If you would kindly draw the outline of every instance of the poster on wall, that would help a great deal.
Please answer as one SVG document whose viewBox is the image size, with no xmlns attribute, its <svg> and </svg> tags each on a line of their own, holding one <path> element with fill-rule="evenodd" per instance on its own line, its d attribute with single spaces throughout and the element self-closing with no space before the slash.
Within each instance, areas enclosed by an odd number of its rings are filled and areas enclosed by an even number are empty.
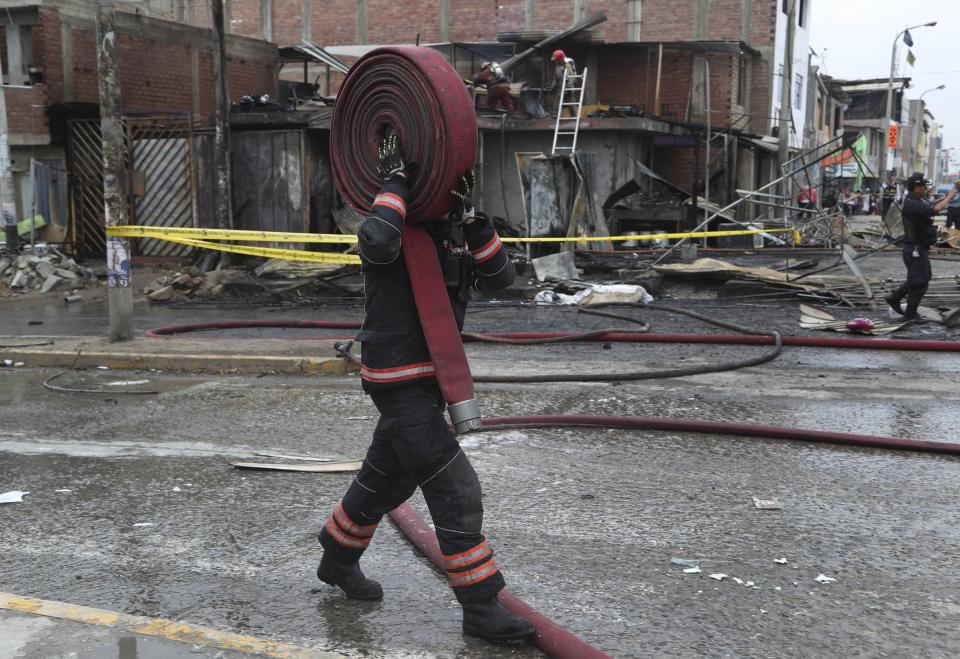
<svg viewBox="0 0 960 659">
<path fill-rule="evenodd" d="M 107 278 L 109 287 L 130 287 L 130 259 L 128 247 L 125 241 L 121 239 L 112 237 L 107 239 Z"/>
</svg>

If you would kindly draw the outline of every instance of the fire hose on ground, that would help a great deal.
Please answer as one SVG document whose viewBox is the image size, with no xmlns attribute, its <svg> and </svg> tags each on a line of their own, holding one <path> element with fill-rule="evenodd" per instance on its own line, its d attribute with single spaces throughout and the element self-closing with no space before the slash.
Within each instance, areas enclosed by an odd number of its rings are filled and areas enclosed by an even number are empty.
<svg viewBox="0 0 960 659">
<path fill-rule="evenodd" d="M 647 324 L 628 317 L 620 317 L 640 324 L 639 331 L 612 328 L 580 332 L 527 332 L 463 333 L 465 340 L 524 345 L 569 342 L 641 342 L 740 345 L 774 345 L 773 350 L 759 357 L 725 364 L 627 374 L 605 374 L 610 380 L 666 378 L 736 369 L 770 361 L 780 354 L 782 346 L 796 346 L 849 349 L 882 349 L 960 352 L 960 341 L 938 341 L 903 339 L 854 339 L 795 336 L 782 337 L 776 332 L 751 330 L 690 311 L 662 305 L 646 305 L 650 308 L 684 314 L 725 328 L 750 332 L 738 335 L 712 334 L 649 334 Z M 960 444 L 751 424 L 650 417 L 574 415 L 532 415 L 483 419 L 483 430 L 498 430 L 510 428 L 589 427 L 682 432 L 828 443 L 864 447 L 960 455 Z M 508 609 L 531 620 L 537 631 L 537 647 L 557 659 L 598 658 L 606 655 L 534 610 L 506 590 L 499 597 Z M 186 333 L 200 331 L 257 328 L 359 329 L 361 323 L 349 321 L 261 321 L 255 320 L 196 324 L 159 328 L 148 331 L 146 337 L 173 338 Z M 411 542 L 427 555 L 435 565 L 442 566 L 441 557 L 434 532 L 413 509 L 405 504 L 390 513 L 391 518 Z M 482 376 L 473 378 L 478 382 L 545 382 L 535 375 L 518 378 L 514 376 Z M 584 375 L 551 375 L 547 381 L 587 381 Z M 339 345 L 342 355 L 356 362 L 356 356 L 349 352 L 350 340 Z"/>
</svg>

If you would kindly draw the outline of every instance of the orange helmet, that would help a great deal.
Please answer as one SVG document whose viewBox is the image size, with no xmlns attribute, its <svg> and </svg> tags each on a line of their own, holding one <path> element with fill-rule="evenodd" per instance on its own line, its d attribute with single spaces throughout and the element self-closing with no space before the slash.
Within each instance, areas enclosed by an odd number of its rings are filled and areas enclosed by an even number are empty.
<svg viewBox="0 0 960 659">
<path fill-rule="evenodd" d="M 555 60 L 564 60 L 566 56 L 565 55 L 564 51 L 560 50 L 555 50 L 552 55 L 552 59 Z"/>
</svg>

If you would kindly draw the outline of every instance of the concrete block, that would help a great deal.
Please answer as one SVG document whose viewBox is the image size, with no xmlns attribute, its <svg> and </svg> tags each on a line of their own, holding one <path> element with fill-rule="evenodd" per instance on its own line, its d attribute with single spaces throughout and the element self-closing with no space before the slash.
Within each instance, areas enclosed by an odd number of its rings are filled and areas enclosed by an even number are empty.
<svg viewBox="0 0 960 659">
<path fill-rule="evenodd" d="M 173 287 L 169 285 L 152 292 L 147 295 L 148 299 L 155 301 L 168 301 L 174 298 L 176 293 Z"/>
<path fill-rule="evenodd" d="M 40 278 L 47 279 L 55 274 L 56 267 L 47 260 L 42 260 L 33 267 Z"/>
<path fill-rule="evenodd" d="M 55 274 L 65 279 L 74 280 L 78 279 L 79 275 L 73 271 L 63 268 L 58 268 L 55 270 Z"/>
<path fill-rule="evenodd" d="M 55 288 L 63 279 L 55 275 L 51 275 L 46 277 L 41 287 L 41 293 L 46 293 Z"/>
<path fill-rule="evenodd" d="M 30 278 L 24 269 L 18 269 L 8 285 L 12 288 L 26 288 L 30 282 Z"/>
</svg>

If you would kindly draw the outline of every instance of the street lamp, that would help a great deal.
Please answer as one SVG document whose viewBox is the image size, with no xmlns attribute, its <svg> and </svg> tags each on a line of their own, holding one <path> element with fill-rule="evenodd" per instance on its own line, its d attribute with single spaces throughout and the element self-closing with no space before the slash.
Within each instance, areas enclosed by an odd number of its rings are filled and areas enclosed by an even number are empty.
<svg viewBox="0 0 960 659">
<path fill-rule="evenodd" d="M 891 62 L 886 104 L 886 112 L 885 116 L 886 122 L 885 133 L 889 133 L 889 125 L 891 120 L 893 92 L 893 80 L 895 71 L 896 59 L 896 49 L 897 43 L 901 36 L 913 29 L 921 27 L 932 27 L 937 25 L 936 21 L 926 23 L 908 27 L 898 33 L 893 41 L 891 57 Z M 889 146 L 882 150 L 881 166 L 879 173 L 881 177 L 885 176 L 887 172 Z"/>
<path fill-rule="evenodd" d="M 930 92 L 935 91 L 939 91 L 945 89 L 946 85 L 942 84 L 936 87 L 925 91 L 920 95 L 919 99 L 922 100 L 924 95 Z"/>
</svg>

